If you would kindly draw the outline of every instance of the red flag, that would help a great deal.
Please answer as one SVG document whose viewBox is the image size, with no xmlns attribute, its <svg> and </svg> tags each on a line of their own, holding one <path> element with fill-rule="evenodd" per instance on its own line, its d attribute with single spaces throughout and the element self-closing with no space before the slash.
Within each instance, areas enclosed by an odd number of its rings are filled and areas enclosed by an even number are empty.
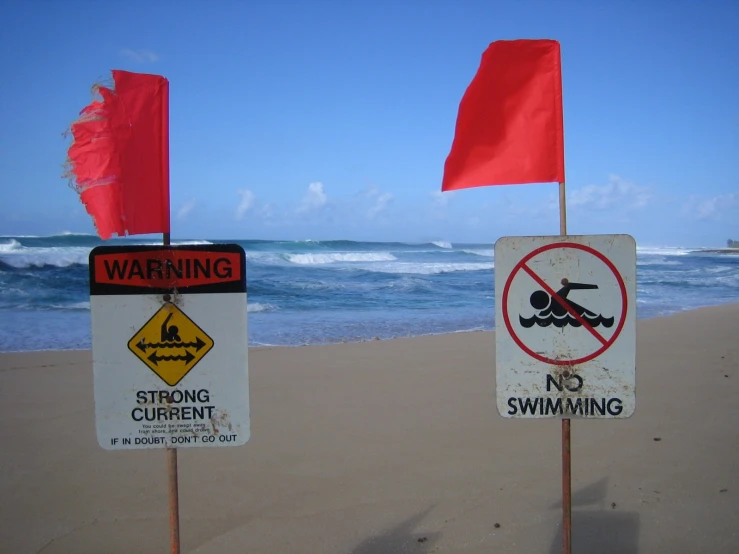
<svg viewBox="0 0 739 554">
<path fill-rule="evenodd" d="M 95 86 L 94 90 L 101 96 L 84 109 L 69 130 L 74 138 L 68 152 L 66 174 L 92 217 L 100 237 L 106 239 L 115 233 L 119 236 L 152 233 L 170 232 L 169 198 L 169 126 L 168 119 L 169 83 L 163 76 L 112 70 L 114 87 Z"/>
<path fill-rule="evenodd" d="M 445 162 L 442 191 L 490 185 L 516 184 L 564 181 L 564 147 L 560 47 L 555 40 L 515 40 L 492 42 L 483 54 L 479 69 L 461 100 L 452 148 Z"/>
</svg>

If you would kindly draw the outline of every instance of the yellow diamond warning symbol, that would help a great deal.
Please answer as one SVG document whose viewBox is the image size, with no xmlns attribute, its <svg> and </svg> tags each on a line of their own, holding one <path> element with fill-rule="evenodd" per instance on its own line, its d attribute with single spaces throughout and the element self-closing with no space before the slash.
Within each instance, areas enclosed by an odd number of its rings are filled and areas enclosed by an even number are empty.
<svg viewBox="0 0 739 554">
<path fill-rule="evenodd" d="M 165 303 L 128 342 L 128 348 L 168 385 L 174 386 L 213 348 L 214 341 L 178 307 L 171 303 Z"/>
</svg>

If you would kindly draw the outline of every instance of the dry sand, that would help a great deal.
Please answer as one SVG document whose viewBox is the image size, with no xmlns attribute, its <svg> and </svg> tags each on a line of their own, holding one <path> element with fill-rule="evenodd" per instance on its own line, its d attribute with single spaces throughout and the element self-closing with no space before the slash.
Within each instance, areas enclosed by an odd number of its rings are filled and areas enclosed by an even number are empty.
<svg viewBox="0 0 739 554">
<path fill-rule="evenodd" d="M 560 553 L 560 424 L 558 420 L 508 420 L 497 415 L 494 398 L 494 334 L 483 332 L 334 346 L 250 350 L 252 437 L 246 447 L 179 449 L 182 552 L 190 553 L 349 554 L 392 553 Z M 631 420 L 573 421 L 574 553 L 738 554 L 739 550 L 739 305 L 728 305 L 638 322 L 637 409 Z M 94 428 L 91 356 L 87 351 L 0 354 L 0 551 L 4 553 L 168 553 L 167 484 L 164 450 L 104 452 L 97 444 Z"/>
</svg>

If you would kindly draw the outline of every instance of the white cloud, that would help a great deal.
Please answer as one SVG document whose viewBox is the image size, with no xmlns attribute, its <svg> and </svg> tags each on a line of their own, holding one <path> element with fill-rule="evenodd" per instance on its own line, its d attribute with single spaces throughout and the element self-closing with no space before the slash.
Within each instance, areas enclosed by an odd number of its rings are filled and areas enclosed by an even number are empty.
<svg viewBox="0 0 739 554">
<path fill-rule="evenodd" d="M 739 217 L 739 193 L 731 193 L 707 198 L 703 198 L 691 196 L 683 209 L 684 213 L 698 220 L 721 220 L 725 214 L 730 213 L 731 217 L 734 221 Z"/>
<path fill-rule="evenodd" d="M 158 55 L 151 51 L 143 49 L 134 50 L 130 49 L 124 49 L 119 53 L 126 58 L 132 61 L 140 63 L 152 63 L 157 61 L 160 59 Z"/>
<path fill-rule="evenodd" d="M 321 182 L 314 182 L 309 184 L 308 189 L 302 200 L 300 205 L 297 210 L 298 213 L 304 213 L 318 210 L 326 204 L 328 199 Z"/>
<path fill-rule="evenodd" d="M 273 218 L 275 214 L 275 210 L 272 204 L 264 204 L 259 210 L 258 214 L 264 221 L 269 220 Z"/>
<path fill-rule="evenodd" d="M 450 213 L 449 207 L 455 192 L 444 192 L 436 190 L 428 193 L 428 194 L 431 199 L 431 203 L 429 212 L 429 216 L 438 221 L 449 221 Z"/>
<path fill-rule="evenodd" d="M 180 206 L 178 210 L 176 216 L 178 220 L 183 221 L 185 220 L 196 206 L 196 202 L 193 198 Z"/>
<path fill-rule="evenodd" d="M 431 197 L 435 208 L 443 208 L 447 207 L 450 203 L 455 193 L 456 192 L 451 191 L 447 192 L 438 191 L 434 191 L 429 193 Z"/>
<path fill-rule="evenodd" d="M 255 200 L 255 196 L 253 192 L 249 190 L 245 189 L 240 189 L 235 192 L 240 198 L 239 204 L 237 205 L 235 217 L 236 220 L 241 220 L 248 211 L 254 206 Z"/>
<path fill-rule="evenodd" d="M 624 207 L 630 209 L 637 209 L 644 208 L 652 198 L 652 191 L 646 187 L 641 187 L 616 175 L 610 175 L 608 184 L 600 186 L 594 185 L 589 185 L 573 191 L 567 195 L 567 207 L 578 208 L 590 211 L 602 211 L 617 207 Z"/>
<path fill-rule="evenodd" d="M 394 196 L 390 193 L 379 194 L 377 190 L 377 194 L 372 196 L 376 196 L 374 204 L 370 207 L 366 214 L 368 219 L 372 219 L 382 212 L 386 210 L 390 203 L 392 203 Z"/>
<path fill-rule="evenodd" d="M 513 193 L 506 191 L 499 202 L 500 206 L 494 205 L 490 207 L 493 212 L 516 218 L 524 217 L 545 218 L 557 213 L 559 209 L 559 198 L 557 194 L 536 195 L 528 196 L 519 195 L 517 191 Z M 488 208 L 483 205 L 483 212 L 489 213 Z"/>
</svg>

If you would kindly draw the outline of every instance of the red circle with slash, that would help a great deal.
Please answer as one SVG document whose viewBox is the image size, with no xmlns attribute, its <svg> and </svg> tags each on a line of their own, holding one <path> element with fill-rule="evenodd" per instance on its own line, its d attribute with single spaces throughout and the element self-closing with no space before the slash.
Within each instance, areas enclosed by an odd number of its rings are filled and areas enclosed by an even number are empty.
<svg viewBox="0 0 739 554">
<path fill-rule="evenodd" d="M 525 352 L 534 358 L 545 363 L 569 366 L 586 362 L 595 358 L 612 346 L 620 334 L 625 323 L 628 304 L 625 284 L 622 277 L 613 263 L 600 252 L 588 246 L 569 242 L 561 242 L 540 247 L 534 250 L 521 259 L 511 272 L 505 284 L 502 296 L 502 312 L 505 325 L 516 344 Z M 613 334 L 608 340 L 599 334 L 590 324 L 565 303 L 559 302 L 573 317 L 601 343 L 601 347 L 591 354 L 575 359 L 552 359 L 538 353 L 527 347 L 513 329 L 508 312 L 508 297 L 512 281 L 521 270 L 527 273 L 552 297 L 552 301 L 560 302 L 555 292 L 537 275 L 526 265 L 529 260 L 542 253 L 550 250 L 569 248 L 589 253 L 603 262 L 615 276 L 621 293 L 621 317 Z"/>
</svg>

